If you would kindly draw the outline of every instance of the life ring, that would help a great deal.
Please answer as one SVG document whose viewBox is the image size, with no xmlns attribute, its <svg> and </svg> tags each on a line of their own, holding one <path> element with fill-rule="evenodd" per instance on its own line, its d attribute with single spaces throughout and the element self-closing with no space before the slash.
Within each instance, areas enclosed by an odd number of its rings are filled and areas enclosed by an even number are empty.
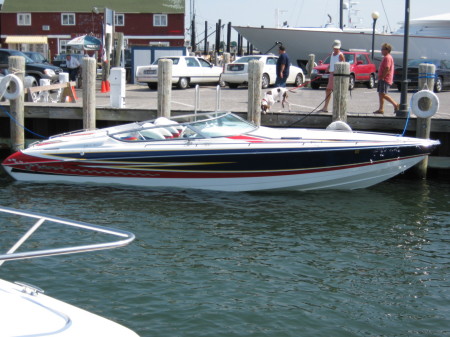
<svg viewBox="0 0 450 337">
<path fill-rule="evenodd" d="M 325 130 L 337 131 L 341 131 L 352 132 L 352 130 L 350 126 L 346 123 L 342 121 L 337 121 L 333 122 L 325 128 L 327 129 Z"/>
<path fill-rule="evenodd" d="M 20 79 L 20 78 L 13 74 L 9 74 L 0 80 L 0 97 L 2 94 L 4 98 L 10 100 L 18 98 L 19 96 L 23 91 L 23 83 Z M 14 87 L 14 91 L 9 91 L 7 90 L 10 85 L 11 81 L 15 84 Z"/>
<path fill-rule="evenodd" d="M 427 118 L 431 117 L 438 111 L 439 107 L 439 100 L 436 94 L 429 90 L 421 90 L 413 95 L 411 99 L 411 104 L 410 104 L 412 112 L 418 117 L 423 118 Z"/>
</svg>

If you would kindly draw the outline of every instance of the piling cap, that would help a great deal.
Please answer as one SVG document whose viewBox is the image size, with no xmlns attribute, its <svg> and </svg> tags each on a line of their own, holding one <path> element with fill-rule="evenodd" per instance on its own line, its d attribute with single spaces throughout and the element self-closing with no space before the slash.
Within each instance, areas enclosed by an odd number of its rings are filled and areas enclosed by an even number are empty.
<svg viewBox="0 0 450 337">
<path fill-rule="evenodd" d="M 334 40 L 333 44 L 333 48 L 335 48 L 340 49 L 341 47 L 341 41 L 339 40 Z"/>
</svg>

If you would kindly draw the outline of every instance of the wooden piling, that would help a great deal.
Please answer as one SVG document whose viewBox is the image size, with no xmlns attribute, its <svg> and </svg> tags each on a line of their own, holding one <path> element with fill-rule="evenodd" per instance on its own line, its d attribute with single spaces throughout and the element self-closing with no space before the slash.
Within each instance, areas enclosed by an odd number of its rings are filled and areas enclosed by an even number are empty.
<svg viewBox="0 0 450 337">
<path fill-rule="evenodd" d="M 109 33 L 107 33 L 105 37 L 106 53 L 106 60 L 103 59 L 102 62 L 102 81 L 104 82 L 108 81 L 109 74 L 110 70 L 110 50 L 111 34 Z"/>
<path fill-rule="evenodd" d="M 11 147 L 14 152 L 21 150 L 25 148 L 25 135 L 24 128 L 25 124 L 24 113 L 24 92 L 22 91 L 16 99 L 10 100 L 10 112 L 11 116 L 16 120 L 10 120 L 11 140 Z M 8 61 L 9 65 L 9 73 L 16 75 L 24 83 L 25 67 L 25 58 L 21 56 L 10 56 Z M 10 86 L 16 86 L 12 81 Z"/>
<path fill-rule="evenodd" d="M 83 128 L 91 130 L 96 128 L 96 91 L 95 93 L 96 85 L 96 59 L 89 57 L 84 57 L 83 60 L 82 72 L 83 72 L 82 76 L 84 80 L 84 84 L 82 88 L 83 96 Z"/>
<path fill-rule="evenodd" d="M 307 71 L 309 79 L 311 80 L 311 74 L 314 67 L 315 61 L 315 55 L 310 53 L 309 58 L 307 65 Z M 311 82 L 309 82 L 308 85 L 309 89 L 311 86 Z"/>
<path fill-rule="evenodd" d="M 123 48 L 124 34 L 119 32 L 120 33 L 115 33 L 115 34 L 117 38 L 117 45 L 115 49 L 114 66 L 117 67 L 121 67 L 121 59 Z"/>
<path fill-rule="evenodd" d="M 224 54 L 223 52 L 223 64 L 224 66 L 229 63 L 230 63 L 231 58 L 231 54 L 229 52 L 225 52 Z"/>
<path fill-rule="evenodd" d="M 346 62 L 337 62 L 335 65 L 334 77 L 333 102 L 333 114 L 332 121 L 340 121 L 347 122 L 347 99 L 349 84 L 350 64 Z"/>
<path fill-rule="evenodd" d="M 261 125 L 261 93 L 262 79 L 263 67 L 264 65 L 262 61 L 255 60 L 251 60 L 249 63 L 248 88 L 248 120 L 259 126 Z"/>
<path fill-rule="evenodd" d="M 171 104 L 172 75 L 172 69 L 173 61 L 169 59 L 160 59 L 158 62 L 158 79 L 157 116 L 162 117 L 170 118 L 171 114 L 170 104 Z"/>
<path fill-rule="evenodd" d="M 435 65 L 423 63 L 419 65 L 419 74 L 418 83 L 419 91 L 427 87 L 428 89 L 432 91 L 434 87 L 434 83 Z M 416 124 L 416 138 L 428 139 L 430 138 L 431 122 L 431 117 L 427 118 L 423 118 L 417 117 Z M 428 162 L 428 156 L 415 166 L 415 171 L 417 175 L 421 178 L 426 178 L 427 174 Z"/>
</svg>

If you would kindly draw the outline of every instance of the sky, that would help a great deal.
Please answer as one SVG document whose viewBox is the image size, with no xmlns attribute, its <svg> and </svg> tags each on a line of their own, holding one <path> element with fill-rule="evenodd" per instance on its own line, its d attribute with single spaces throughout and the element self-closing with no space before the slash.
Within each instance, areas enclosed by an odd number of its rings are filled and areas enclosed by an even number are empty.
<svg viewBox="0 0 450 337">
<path fill-rule="evenodd" d="M 191 21 L 191 8 L 195 7 L 197 34 L 202 39 L 206 20 L 208 24 L 208 31 L 213 33 L 216 24 L 220 18 L 222 24 L 230 22 L 237 26 L 254 26 L 277 27 L 277 11 L 278 13 L 278 21 L 281 25 L 286 20 L 291 27 L 321 27 L 329 21 L 328 13 L 337 25 L 339 21 L 339 0 L 284 0 L 280 1 L 272 0 L 186 0 L 186 25 Z M 371 28 L 373 23 L 371 15 L 374 10 L 380 14 L 376 24 L 377 30 L 391 32 L 401 27 L 399 23 L 405 20 L 405 0 L 351 0 L 357 3 L 352 9 L 359 9 L 358 14 L 353 16 L 360 20 L 361 26 Z M 450 0 L 410 0 L 410 19 L 418 18 L 446 13 L 450 13 Z M 344 21 L 348 16 L 348 11 L 344 11 Z M 238 34 L 233 31 L 232 38 Z"/>
</svg>

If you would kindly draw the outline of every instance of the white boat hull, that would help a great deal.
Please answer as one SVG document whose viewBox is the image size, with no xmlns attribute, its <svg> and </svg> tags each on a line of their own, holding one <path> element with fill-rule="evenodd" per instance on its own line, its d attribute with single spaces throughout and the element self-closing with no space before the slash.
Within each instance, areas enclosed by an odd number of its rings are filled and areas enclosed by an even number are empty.
<svg viewBox="0 0 450 337">
<path fill-rule="evenodd" d="M 103 177 L 99 176 L 93 177 L 72 175 L 74 176 L 41 175 L 13 172 L 12 167 L 4 167 L 15 180 L 42 183 L 63 183 L 121 185 L 154 188 L 168 187 L 172 188 L 195 189 L 212 190 L 234 192 L 239 192 L 265 190 L 309 190 L 332 189 L 352 190 L 369 187 L 395 176 L 401 173 L 423 160 L 425 156 L 421 156 L 357 167 L 341 169 L 336 168 L 316 173 L 307 173 L 277 176 L 238 178 L 192 178 L 187 179 L 179 178 L 141 178 Z"/>
<path fill-rule="evenodd" d="M 283 43 L 287 50 L 292 62 L 299 61 L 304 64 L 309 60 L 309 55 L 314 53 L 316 62 L 325 58 L 331 53 L 331 46 L 334 40 L 341 40 L 343 50 L 348 50 L 353 49 L 371 52 L 372 46 L 372 35 L 370 32 L 342 31 L 340 29 L 314 28 L 309 29 L 305 28 L 266 28 L 235 26 L 234 28 L 255 47 L 263 53 L 276 51 L 274 46 L 277 41 Z M 408 59 L 416 59 L 424 57 L 429 58 L 445 59 L 450 57 L 450 37 L 413 36 L 409 36 Z M 403 56 L 404 36 L 396 34 L 375 34 L 374 53 L 376 63 L 382 59 L 380 47 L 383 43 L 390 43 L 393 47 L 392 53 L 397 65 L 401 65 Z"/>
</svg>

